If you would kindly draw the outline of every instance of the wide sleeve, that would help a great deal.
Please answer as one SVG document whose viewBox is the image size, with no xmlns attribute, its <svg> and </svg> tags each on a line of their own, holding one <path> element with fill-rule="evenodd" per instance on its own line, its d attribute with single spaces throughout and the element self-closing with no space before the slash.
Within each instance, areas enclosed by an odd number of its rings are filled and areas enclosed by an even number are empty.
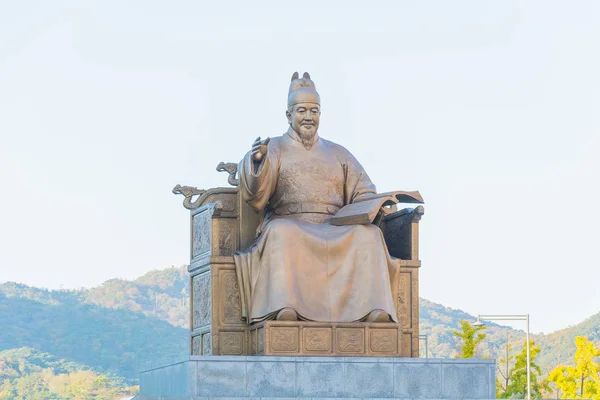
<svg viewBox="0 0 600 400">
<path fill-rule="evenodd" d="M 273 193 L 277 182 L 278 161 L 276 153 L 272 149 L 275 144 L 271 142 L 267 153 L 260 164 L 256 165 L 251 158 L 251 152 L 247 153 L 240 163 L 238 168 L 240 183 L 240 193 L 244 201 L 251 206 L 259 213 L 264 209 Z"/>
<path fill-rule="evenodd" d="M 345 191 L 344 195 L 345 204 L 350 204 L 354 202 L 363 195 L 377 193 L 376 188 L 363 168 L 353 155 L 348 152 L 345 155 L 344 169 L 345 171 Z"/>
</svg>

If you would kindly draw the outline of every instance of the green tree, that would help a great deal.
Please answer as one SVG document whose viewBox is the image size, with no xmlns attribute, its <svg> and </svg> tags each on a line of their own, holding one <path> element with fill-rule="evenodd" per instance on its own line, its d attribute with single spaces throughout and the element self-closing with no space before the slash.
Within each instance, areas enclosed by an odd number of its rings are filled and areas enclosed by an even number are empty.
<svg viewBox="0 0 600 400">
<path fill-rule="evenodd" d="M 466 320 L 461 320 L 460 323 L 462 332 L 456 331 L 451 332 L 458 337 L 462 339 L 462 345 L 460 348 L 460 354 L 454 357 L 457 358 L 470 358 L 474 357 L 475 353 L 475 349 L 477 345 L 487 336 L 485 333 L 476 333 L 487 328 L 483 325 L 474 327 Z"/>
<path fill-rule="evenodd" d="M 86 400 L 90 399 L 99 400 L 110 400 L 136 394 L 138 387 L 129 387 L 124 379 L 111 374 L 103 375 L 82 365 L 63 360 L 46 353 L 42 353 L 30 348 L 23 348 L 0 351 L 0 400 Z"/>
<path fill-rule="evenodd" d="M 512 350 L 512 346 L 509 342 L 508 332 L 507 334 L 506 345 L 506 354 L 505 358 L 498 358 L 498 364 L 497 369 L 501 377 L 501 380 L 497 375 L 496 380 L 496 398 L 502 398 L 502 396 L 506 391 L 510 383 L 511 371 L 510 364 L 514 357 L 514 356 L 509 355 Z"/>
<path fill-rule="evenodd" d="M 513 367 L 509 369 L 509 373 L 508 384 L 505 391 L 500 396 L 500 398 L 527 398 L 527 349 L 525 343 L 520 353 L 515 358 L 515 363 Z M 534 361 L 540 352 L 540 349 L 532 339 L 530 342 L 530 362 L 531 398 L 536 399 L 543 397 L 543 392 L 548 390 L 548 386 L 544 381 L 540 379 L 541 373 L 541 369 Z"/>
<path fill-rule="evenodd" d="M 0 383 L 0 400 L 8 399 L 12 399 L 16 398 L 17 394 L 16 393 L 16 389 L 9 379 L 4 379 L 2 383 Z"/>
<path fill-rule="evenodd" d="M 59 397 L 48 389 L 47 384 L 39 374 L 27 374 L 13 381 L 13 385 L 14 391 L 11 395 L 11 397 L 6 397 L 7 399 L 18 400 L 22 399 L 33 400 L 42 400 L 59 399 Z"/>
<path fill-rule="evenodd" d="M 575 342 L 577 348 L 574 358 L 575 366 L 568 366 L 560 365 L 550 372 L 548 377 L 548 381 L 554 383 L 557 390 L 561 390 L 563 399 L 568 398 L 572 399 L 589 398 L 600 400 L 600 363 L 596 361 L 600 354 L 600 348 L 596 348 L 594 344 L 585 337 L 577 336 Z"/>
</svg>

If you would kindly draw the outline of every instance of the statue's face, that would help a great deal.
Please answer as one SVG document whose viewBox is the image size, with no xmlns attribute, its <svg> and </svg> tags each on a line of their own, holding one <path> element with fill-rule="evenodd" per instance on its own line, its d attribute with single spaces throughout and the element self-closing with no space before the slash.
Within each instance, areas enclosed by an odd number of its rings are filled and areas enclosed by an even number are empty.
<svg viewBox="0 0 600 400">
<path fill-rule="evenodd" d="M 303 137 L 311 137 L 315 135 L 318 129 L 320 116 L 320 105 L 313 103 L 300 103 L 295 105 L 289 110 L 286 113 L 289 122 L 293 129 Z"/>
</svg>

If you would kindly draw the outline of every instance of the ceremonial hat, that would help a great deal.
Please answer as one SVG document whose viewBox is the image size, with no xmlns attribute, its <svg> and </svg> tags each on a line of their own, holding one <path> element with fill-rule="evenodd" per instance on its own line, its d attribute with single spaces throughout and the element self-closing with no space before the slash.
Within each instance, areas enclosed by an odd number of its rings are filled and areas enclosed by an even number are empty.
<svg viewBox="0 0 600 400">
<path fill-rule="evenodd" d="M 320 104 L 320 96 L 316 90 L 314 82 L 311 80 L 310 75 L 306 72 L 304 72 L 303 77 L 299 78 L 298 72 L 295 72 L 292 77 L 288 94 L 288 108 L 289 108 L 296 104 L 303 103 L 311 103 Z"/>
</svg>

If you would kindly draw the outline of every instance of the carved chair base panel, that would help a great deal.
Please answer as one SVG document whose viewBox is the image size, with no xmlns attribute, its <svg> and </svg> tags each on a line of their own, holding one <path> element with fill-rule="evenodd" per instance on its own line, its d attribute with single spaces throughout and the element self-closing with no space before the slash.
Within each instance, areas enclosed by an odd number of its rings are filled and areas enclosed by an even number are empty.
<svg viewBox="0 0 600 400">
<path fill-rule="evenodd" d="M 390 323 L 366 323 L 362 322 L 346 323 L 328 323 L 301 321 L 267 321 L 251 325 L 248 340 L 249 355 L 282 356 L 341 356 L 400 357 L 411 357 L 412 332 L 407 332 L 401 328 L 400 324 Z"/>
</svg>

